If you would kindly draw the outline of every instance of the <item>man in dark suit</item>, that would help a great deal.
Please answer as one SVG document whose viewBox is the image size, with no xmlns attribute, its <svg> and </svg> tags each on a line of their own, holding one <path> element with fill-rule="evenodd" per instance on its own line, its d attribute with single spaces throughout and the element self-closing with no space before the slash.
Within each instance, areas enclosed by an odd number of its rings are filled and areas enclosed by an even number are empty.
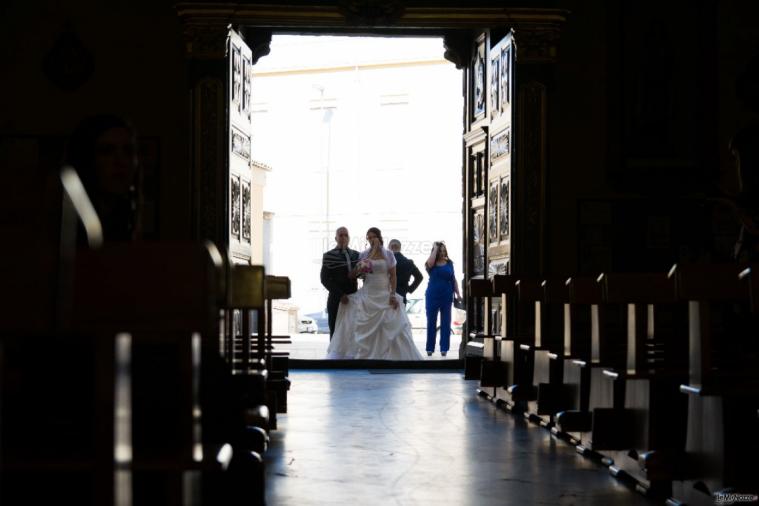
<svg viewBox="0 0 759 506">
<path fill-rule="evenodd" d="M 330 340 L 334 332 L 337 313 L 340 303 L 346 304 L 350 302 L 347 295 L 357 292 L 357 278 L 349 276 L 358 261 L 358 252 L 348 248 L 350 238 L 347 228 L 341 227 L 337 229 L 335 238 L 336 244 L 335 248 L 323 254 L 322 264 L 320 276 L 322 285 L 328 290 L 329 294 L 327 304 L 329 330 L 330 328 Z"/>
<path fill-rule="evenodd" d="M 396 239 L 392 239 L 389 243 L 389 248 L 393 253 L 397 261 L 396 270 L 396 275 L 397 281 L 396 288 L 396 292 L 403 297 L 404 303 L 407 302 L 406 297 L 408 293 L 413 293 L 423 279 L 423 276 L 412 260 L 407 258 L 400 252 L 401 248 L 401 243 Z M 409 284 L 410 279 L 413 275 L 413 282 Z"/>
</svg>

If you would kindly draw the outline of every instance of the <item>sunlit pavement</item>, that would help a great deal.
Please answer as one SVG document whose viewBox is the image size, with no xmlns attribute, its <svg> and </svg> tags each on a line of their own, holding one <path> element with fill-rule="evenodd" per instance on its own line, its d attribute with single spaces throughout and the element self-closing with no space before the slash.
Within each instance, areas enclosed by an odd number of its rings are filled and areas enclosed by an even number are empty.
<svg viewBox="0 0 759 506">
<path fill-rule="evenodd" d="M 329 334 L 314 334 L 300 333 L 291 335 L 292 344 L 283 346 L 282 349 L 290 352 L 290 358 L 308 360 L 322 359 L 326 358 L 329 341 Z M 414 342 L 417 348 L 424 357 L 425 360 L 439 360 L 443 359 L 450 360 L 459 358 L 459 347 L 461 340 L 461 334 L 451 334 L 450 347 L 446 357 L 441 357 L 438 346 L 431 357 L 427 357 L 425 352 L 426 336 L 426 329 L 414 329 L 413 334 Z M 439 335 L 437 335 L 437 344 L 439 345 Z"/>
</svg>

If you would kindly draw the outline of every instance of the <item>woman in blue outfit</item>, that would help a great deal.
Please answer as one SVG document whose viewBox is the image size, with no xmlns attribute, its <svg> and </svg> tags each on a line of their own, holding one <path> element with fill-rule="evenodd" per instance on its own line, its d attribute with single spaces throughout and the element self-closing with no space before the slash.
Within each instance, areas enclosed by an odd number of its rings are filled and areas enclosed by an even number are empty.
<svg viewBox="0 0 759 506">
<path fill-rule="evenodd" d="M 446 356 L 450 345 L 451 321 L 451 308 L 454 294 L 459 301 L 460 293 L 454 270 L 453 263 L 448 257 L 445 244 L 441 241 L 434 243 L 431 253 L 425 264 L 429 277 L 428 285 L 426 291 L 427 336 L 426 347 L 427 355 L 431 356 L 434 351 L 438 313 L 440 313 L 440 350 L 442 356 Z"/>
</svg>

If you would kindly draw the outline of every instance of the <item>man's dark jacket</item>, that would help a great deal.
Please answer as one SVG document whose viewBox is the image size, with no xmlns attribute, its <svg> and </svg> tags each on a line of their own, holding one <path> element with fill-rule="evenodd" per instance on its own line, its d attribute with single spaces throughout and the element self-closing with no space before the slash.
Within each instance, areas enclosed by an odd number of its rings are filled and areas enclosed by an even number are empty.
<svg viewBox="0 0 759 506">
<path fill-rule="evenodd" d="M 357 280 L 348 278 L 349 271 L 357 264 L 359 255 L 357 251 L 347 248 L 351 264 L 349 268 L 344 252 L 337 248 L 323 253 L 322 265 L 320 275 L 321 283 L 329 292 L 327 305 L 328 313 L 328 321 L 330 329 L 330 337 L 333 332 L 340 300 L 343 295 L 351 294 L 357 292 Z"/>
<path fill-rule="evenodd" d="M 422 281 L 424 277 L 412 260 L 407 258 L 401 252 L 393 252 L 397 262 L 396 269 L 396 277 L 397 281 L 396 288 L 396 292 L 403 297 L 404 303 L 407 302 L 406 297 L 408 293 L 413 293 Z M 409 280 L 413 276 L 413 281 L 409 286 Z"/>
</svg>

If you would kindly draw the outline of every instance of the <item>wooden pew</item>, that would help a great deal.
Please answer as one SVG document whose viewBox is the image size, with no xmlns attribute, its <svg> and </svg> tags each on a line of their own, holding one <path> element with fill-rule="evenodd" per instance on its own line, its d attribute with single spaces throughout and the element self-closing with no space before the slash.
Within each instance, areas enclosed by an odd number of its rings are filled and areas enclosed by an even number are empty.
<svg viewBox="0 0 759 506">
<path fill-rule="evenodd" d="M 254 371 L 266 369 L 265 299 L 265 274 L 263 266 L 230 263 L 228 267 L 224 317 L 225 337 L 225 354 L 234 374 L 248 374 Z M 251 316 L 255 316 L 257 331 L 253 333 L 251 327 Z"/>
<path fill-rule="evenodd" d="M 290 299 L 291 295 L 291 285 L 288 277 L 267 275 L 265 279 L 266 321 L 266 338 L 265 359 L 269 373 L 267 385 L 270 401 L 270 407 L 275 412 L 273 428 L 276 428 L 276 413 L 287 413 L 287 393 L 290 387 L 289 372 L 289 352 L 282 350 L 277 350 L 277 345 L 285 345 L 290 343 L 290 335 L 275 336 L 272 329 L 273 325 L 273 314 L 272 305 L 274 300 Z"/>
<path fill-rule="evenodd" d="M 623 305 L 626 310 L 625 322 L 627 342 L 624 367 L 604 368 L 604 379 L 624 388 L 624 404 L 618 426 L 610 425 L 607 429 L 617 432 L 605 436 L 608 448 L 600 450 L 614 462 L 609 469 L 613 475 L 626 474 L 634 479 L 639 490 L 649 496 L 659 498 L 671 497 L 671 481 L 680 476 L 684 459 L 687 404 L 678 387 L 687 377 L 687 336 L 682 305 L 676 303 L 674 281 L 664 273 L 607 273 L 601 279 L 603 300 L 607 304 Z"/>
<path fill-rule="evenodd" d="M 114 458 L 118 454 L 120 433 L 114 422 L 117 412 L 115 387 L 123 383 L 124 367 L 128 367 L 128 358 L 122 354 L 117 363 L 115 353 L 116 340 L 101 339 L 94 335 L 35 330 L 31 332 L 9 331 L 5 326 L 10 320 L 4 320 L 0 332 L 0 473 L 0 505 L 69 503 L 90 506 L 109 505 L 129 491 L 119 486 Z M 29 266 L 19 271 L 28 272 Z"/>
<path fill-rule="evenodd" d="M 492 281 L 488 279 L 477 278 L 469 280 L 468 292 L 470 299 L 470 306 L 483 306 L 483 329 L 479 329 L 467 345 L 466 351 L 468 359 L 479 362 L 480 368 L 479 377 L 480 385 L 477 393 L 494 400 L 497 386 L 503 386 L 506 379 L 506 374 L 503 363 L 498 360 L 496 346 L 496 336 L 491 331 L 493 325 L 490 314 L 492 305 L 492 299 L 494 295 Z"/>
<path fill-rule="evenodd" d="M 590 382 L 589 402 L 588 406 L 591 414 L 591 426 L 581 434 L 580 443 L 577 448 L 580 452 L 592 451 L 601 456 L 605 464 L 611 464 L 610 451 L 630 448 L 633 444 L 631 438 L 633 422 L 633 413 L 624 409 L 625 397 L 625 382 L 620 380 L 619 372 L 624 370 L 627 338 L 626 329 L 628 307 L 618 299 L 606 297 L 603 290 L 605 280 L 608 274 L 602 274 L 596 279 L 598 290 L 593 292 L 594 301 L 590 305 L 591 319 Z"/>
<path fill-rule="evenodd" d="M 219 308 L 224 296 L 220 290 L 221 256 L 212 244 L 129 244 L 108 247 L 95 251 L 81 251 L 77 256 L 73 303 L 75 328 L 109 338 L 118 333 L 127 333 L 131 346 L 130 376 L 131 426 L 125 430 L 131 437 L 131 446 L 127 441 L 119 467 L 132 481 L 132 496 L 135 504 L 180 504 L 200 494 L 207 505 L 221 501 L 263 503 L 263 468 L 261 457 L 251 452 L 233 452 L 230 445 L 225 443 L 203 444 L 203 418 L 212 416 L 212 406 L 202 404 L 201 391 L 204 383 L 202 363 L 219 356 L 218 343 Z"/>
<path fill-rule="evenodd" d="M 564 344 L 563 348 L 564 368 L 563 384 L 569 393 L 568 409 L 556 414 L 555 426 L 550 430 L 555 434 L 565 436 L 573 443 L 580 444 L 582 432 L 590 431 L 592 421 L 589 405 L 591 373 L 590 372 L 593 310 L 592 306 L 600 303 L 600 288 L 596 279 L 588 277 L 571 277 L 566 280 L 565 285 L 567 289 L 567 301 L 564 305 Z"/>
<path fill-rule="evenodd" d="M 487 288 L 482 280 L 476 280 L 473 287 L 471 279 L 465 291 L 467 298 L 467 310 L 466 329 L 467 341 L 464 347 L 464 380 L 480 380 L 481 376 L 485 345 L 483 335 L 483 329 L 479 325 L 477 314 L 481 309 L 482 302 L 480 301 L 481 297 L 472 295 L 470 291 L 474 288 L 477 293 L 482 293 Z"/>
<path fill-rule="evenodd" d="M 223 354 L 233 378 L 235 389 L 241 400 L 245 425 L 252 446 L 264 451 L 268 444 L 268 432 L 271 428 L 272 414 L 267 397 L 267 387 L 269 372 L 266 366 L 265 345 L 265 274 L 263 266 L 254 266 L 228 262 L 226 270 L 225 298 L 223 308 Z M 252 334 L 251 323 L 254 315 L 258 332 Z"/>
<path fill-rule="evenodd" d="M 489 326 L 492 336 L 494 362 L 492 366 L 497 375 L 496 380 L 493 384 L 495 389 L 494 399 L 497 404 L 505 409 L 512 410 L 516 406 L 509 388 L 515 384 L 515 375 L 516 345 L 514 341 L 517 320 L 516 315 L 517 303 L 516 278 L 511 275 L 495 275 L 492 280 L 491 291 L 493 298 L 489 306 Z M 517 411 L 521 410 L 522 405 L 518 405 Z"/>
<path fill-rule="evenodd" d="M 505 322 L 500 336 L 497 340 L 499 360 L 503 362 L 506 373 L 506 385 L 498 387 L 496 391 L 496 399 L 504 404 L 507 409 L 524 414 L 528 408 L 528 402 L 537 400 L 537 389 L 532 384 L 532 374 L 535 338 L 535 297 L 542 292 L 538 283 L 529 279 L 516 279 L 512 277 L 509 281 L 513 282 L 513 286 L 502 286 L 505 279 L 499 278 L 498 283 L 494 278 L 494 290 L 498 288 L 496 294 L 502 296 L 501 315 Z"/>
<path fill-rule="evenodd" d="M 529 401 L 527 415 L 534 421 L 545 427 L 553 427 L 555 414 L 570 408 L 569 393 L 563 382 L 564 361 L 563 357 L 564 345 L 564 304 L 568 303 L 568 290 L 563 280 L 548 279 L 540 282 L 539 292 L 533 294 L 534 316 L 533 330 L 535 342 L 532 383 L 537 393 L 536 399 Z"/>
<path fill-rule="evenodd" d="M 759 453 L 759 442 L 755 436 L 759 423 L 759 374 L 758 369 L 756 320 L 750 315 L 751 303 L 749 281 L 745 273 L 743 282 L 739 279 L 740 269 L 734 265 L 678 265 L 671 268 L 670 275 L 675 281 L 678 299 L 688 304 L 689 378 L 687 383 L 680 386 L 681 392 L 687 396 L 688 408 L 686 446 L 686 471 L 688 479 L 674 481 L 670 504 L 710 504 L 718 497 L 729 492 L 759 494 L 759 483 L 756 479 L 756 457 Z"/>
</svg>

